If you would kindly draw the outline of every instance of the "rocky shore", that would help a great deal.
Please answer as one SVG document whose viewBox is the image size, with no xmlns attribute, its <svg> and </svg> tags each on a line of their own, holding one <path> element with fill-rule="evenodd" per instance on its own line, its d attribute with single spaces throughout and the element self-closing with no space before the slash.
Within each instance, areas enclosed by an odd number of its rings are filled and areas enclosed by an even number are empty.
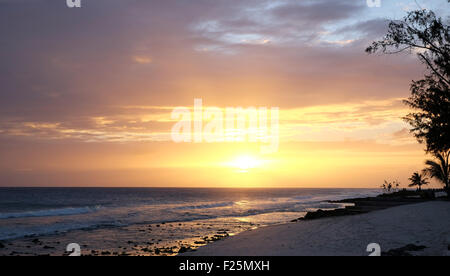
<svg viewBox="0 0 450 276">
<path fill-rule="evenodd" d="M 355 215 L 367 213 L 374 211 L 381 210 L 393 207 L 424 202 L 438 200 L 434 196 L 434 191 L 423 191 L 421 192 L 404 190 L 390 194 L 383 194 L 376 197 L 357 198 L 334 201 L 328 201 L 332 203 L 345 203 L 350 205 L 342 208 L 331 210 L 322 210 L 320 209 L 315 211 L 309 212 L 303 217 L 292 221 L 293 222 L 318 219 L 322 218 L 342 216 Z"/>
<path fill-rule="evenodd" d="M 222 239 L 234 234 L 250 229 L 257 225 L 251 224 L 233 224 L 220 221 L 216 222 L 206 221 L 182 222 L 181 223 L 165 222 L 154 224 L 135 225 L 119 228 L 109 228 L 90 230 L 79 230 L 44 236 L 30 236 L 12 240 L 0 241 L 0 256 L 66 256 L 70 254 L 66 250 L 66 246 L 71 243 L 79 243 L 82 256 L 171 256 L 196 250 L 198 248 Z"/>
</svg>

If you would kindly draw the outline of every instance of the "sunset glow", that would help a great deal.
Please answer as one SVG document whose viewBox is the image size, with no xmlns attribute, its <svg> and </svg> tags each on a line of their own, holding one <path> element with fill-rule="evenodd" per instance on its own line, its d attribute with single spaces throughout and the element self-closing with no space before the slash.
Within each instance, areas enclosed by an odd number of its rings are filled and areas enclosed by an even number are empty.
<svg viewBox="0 0 450 276">
<path fill-rule="evenodd" d="M 234 168 L 240 169 L 241 172 L 248 172 L 249 170 L 250 169 L 257 168 L 263 165 L 263 161 L 257 159 L 251 156 L 247 156 L 243 155 L 245 156 L 240 156 L 238 157 L 234 160 L 229 163 L 229 167 L 230 166 Z"/>
<path fill-rule="evenodd" d="M 409 94 L 409 82 L 423 75 L 423 68 L 414 55 L 381 57 L 365 54 L 365 46 L 385 33 L 386 18 L 401 18 L 414 1 L 388 1 L 378 8 L 369 8 L 365 1 L 234 1 L 192 1 L 186 6 L 183 1 L 138 1 L 132 5 L 123 1 L 89 1 L 89 7 L 74 9 L 44 1 L 31 1 L 25 5 L 9 1 L 0 3 L 0 14 L 9 24 L 0 24 L 0 31 L 9 39 L 0 45 L 1 71 L 10 73 L 0 75 L 2 94 L 0 104 L 0 186 L 114 186 L 227 187 L 231 186 L 294 187 L 377 187 L 393 174 L 405 183 L 412 172 L 422 167 L 425 154 L 422 147 L 409 132 L 409 127 L 402 119 L 410 110 L 402 102 Z M 234 129 L 227 129 L 226 108 L 268 110 L 267 117 L 258 117 L 256 130 L 249 128 L 250 120 L 243 127 L 233 123 Z M 430 1 L 423 5 L 444 13 L 447 1 Z M 203 100 L 200 129 L 193 105 L 197 99 Z M 206 111 L 213 107 L 223 119 L 221 124 L 209 125 L 216 118 Z M 186 136 L 173 136 L 173 130 L 177 123 L 188 131 Z M 210 132 L 215 125 L 222 133 L 211 138 Z M 177 117 L 172 114 L 178 107 L 188 112 Z M 272 121 L 271 113 L 276 110 L 280 117 Z M 229 174 L 229 169 L 247 174 Z M 264 146 L 273 149 L 263 153 Z"/>
<path fill-rule="evenodd" d="M 449 256 L 450 247 L 450 0 L 59 0 L 0 0 L 0 256 L 110 256 L 147 256 L 145 267 L 172 274 L 268 273 L 278 275 L 305 270 L 298 256 Z"/>
</svg>

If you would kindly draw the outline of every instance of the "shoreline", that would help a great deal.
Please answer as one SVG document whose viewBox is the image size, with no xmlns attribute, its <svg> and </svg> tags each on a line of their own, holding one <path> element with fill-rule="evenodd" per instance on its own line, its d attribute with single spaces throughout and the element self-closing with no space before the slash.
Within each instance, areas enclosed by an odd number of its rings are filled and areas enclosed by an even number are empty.
<svg viewBox="0 0 450 276">
<path fill-rule="evenodd" d="M 374 211 L 381 210 L 404 205 L 426 202 L 436 200 L 429 191 L 422 192 L 422 194 L 412 191 L 402 191 L 389 194 L 382 194 L 375 197 L 354 198 L 332 201 L 327 201 L 331 203 L 353 204 L 343 208 L 339 208 L 331 210 L 322 210 L 320 209 L 312 212 L 308 212 L 305 216 L 292 221 L 293 222 L 318 219 L 322 218 L 355 215 L 369 213 Z"/>
<path fill-rule="evenodd" d="M 362 256 L 369 255 L 366 250 L 367 246 L 371 243 L 379 241 L 384 256 L 438 255 L 450 256 L 450 205 L 448 199 L 434 199 L 425 193 L 418 199 L 417 192 L 403 191 L 387 195 L 382 195 L 375 197 L 346 199 L 332 202 L 351 203 L 355 205 L 333 210 L 320 210 L 309 212 L 303 217 L 284 224 L 269 226 L 243 232 L 237 235 L 199 248 L 195 251 L 184 253 L 179 256 L 281 256 L 285 255 L 294 256 L 344 256 L 351 255 Z M 342 237 L 348 238 L 347 243 Z M 340 237 L 336 232 L 342 234 Z"/>
<path fill-rule="evenodd" d="M 415 192 L 408 192 L 408 195 L 395 195 L 359 198 L 353 198 L 341 200 L 328 200 L 322 202 L 341 204 L 341 208 L 323 210 L 319 209 L 312 212 L 304 212 L 304 216 L 300 218 L 270 225 L 247 223 L 237 220 L 232 223 L 230 219 L 225 218 L 212 220 L 200 220 L 188 222 L 164 222 L 157 224 L 147 224 L 118 227 L 94 229 L 89 230 L 83 229 L 43 236 L 38 235 L 15 239 L 0 241 L 0 255 L 45 255 L 58 256 L 65 255 L 65 245 L 74 242 L 79 242 L 83 256 L 170 256 L 193 254 L 198 250 L 203 251 L 203 247 L 208 247 L 218 242 L 225 241 L 252 231 L 259 231 L 268 227 L 276 227 L 286 225 L 290 225 L 294 222 L 300 223 L 329 217 L 356 215 L 396 206 L 429 201 L 429 199 L 405 198 L 407 196 L 415 196 Z M 161 233 L 165 234 L 167 238 L 174 235 L 180 238 L 170 240 L 166 240 Z M 182 239 L 180 233 L 187 230 L 187 236 L 184 232 Z M 192 234 L 195 231 L 197 235 Z"/>
</svg>

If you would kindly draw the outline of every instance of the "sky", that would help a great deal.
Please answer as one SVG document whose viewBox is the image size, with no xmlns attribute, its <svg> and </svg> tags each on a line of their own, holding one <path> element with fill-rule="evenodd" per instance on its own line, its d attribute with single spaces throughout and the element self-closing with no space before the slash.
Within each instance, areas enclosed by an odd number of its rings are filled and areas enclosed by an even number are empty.
<svg viewBox="0 0 450 276">
<path fill-rule="evenodd" d="M 389 21 L 402 18 L 408 10 L 427 7 L 446 19 L 450 11 L 447 0 L 417 1 L 383 0 L 378 8 L 369 8 L 364 0 L 145 0 L 82 0 L 82 8 L 68 8 L 64 0 L 0 0 L 0 186 L 64 186 L 227 187 L 378 187 L 386 180 L 400 180 L 405 187 L 412 172 L 423 169 L 426 156 L 422 148 L 408 132 L 408 125 L 400 119 L 410 111 L 402 102 L 409 94 L 411 80 L 421 78 L 426 71 L 413 54 L 388 55 L 368 55 L 363 51 L 373 41 L 382 37 Z M 265 154 L 260 153 L 260 143 L 174 143 L 171 138 L 172 127 L 176 122 L 171 115 L 175 107 L 193 108 L 195 99 L 202 99 L 204 105 L 224 110 L 228 107 L 279 107 L 279 146 L 276 152 Z"/>
</svg>

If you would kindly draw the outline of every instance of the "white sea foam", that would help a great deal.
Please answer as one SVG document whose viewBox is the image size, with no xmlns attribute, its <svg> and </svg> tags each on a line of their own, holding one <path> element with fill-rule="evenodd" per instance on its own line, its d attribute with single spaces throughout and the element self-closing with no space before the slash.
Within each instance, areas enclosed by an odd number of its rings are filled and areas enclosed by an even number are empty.
<svg viewBox="0 0 450 276">
<path fill-rule="evenodd" d="M 57 209 L 41 210 L 25 212 L 0 213 L 0 219 L 18 218 L 35 217 L 61 216 L 74 215 L 90 213 L 95 211 L 99 208 L 84 207 L 80 207 L 82 208 L 63 208 Z"/>
</svg>

